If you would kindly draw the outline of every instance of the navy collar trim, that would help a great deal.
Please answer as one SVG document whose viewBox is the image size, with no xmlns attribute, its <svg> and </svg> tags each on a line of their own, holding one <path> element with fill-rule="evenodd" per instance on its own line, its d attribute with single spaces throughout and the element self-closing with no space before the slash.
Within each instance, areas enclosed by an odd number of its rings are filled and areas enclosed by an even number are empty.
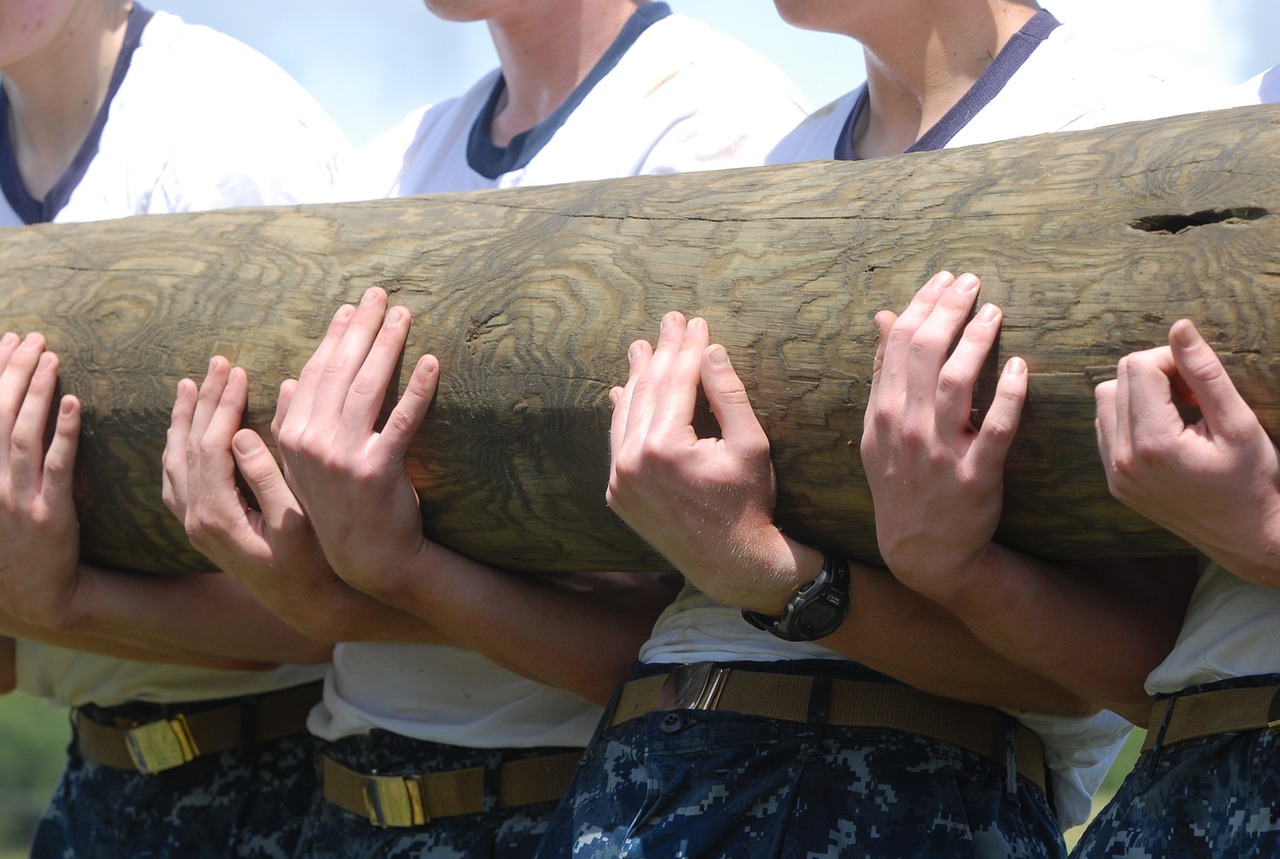
<svg viewBox="0 0 1280 859">
<path fill-rule="evenodd" d="M 153 16 L 152 12 L 135 3 L 129 15 L 124 42 L 116 62 L 105 99 L 97 114 L 89 132 L 70 164 L 43 200 L 38 200 L 30 194 L 23 183 L 17 165 L 8 123 L 9 100 L 0 87 L 0 155 L 0 189 L 15 212 L 27 225 L 52 221 L 67 203 L 97 154 L 112 102 L 125 78 L 134 52 L 139 45 L 143 31 Z"/>
<path fill-rule="evenodd" d="M 494 146 L 489 132 L 498 102 L 505 88 L 505 77 L 500 74 L 488 99 L 471 128 L 467 146 L 467 161 L 472 170 L 489 179 L 495 179 L 504 174 L 524 167 L 540 152 L 588 94 L 617 64 L 643 32 L 653 24 L 672 13 L 666 2 L 652 2 L 639 7 L 628 20 L 611 46 L 560 107 L 540 124 L 514 137 L 505 147 Z"/>
<path fill-rule="evenodd" d="M 1061 24 L 1047 9 L 1041 9 L 1011 38 L 976 82 L 954 106 L 904 152 L 932 151 L 942 149 L 1000 92 L 1037 48 Z M 852 145 L 853 130 L 868 101 L 867 87 L 864 83 L 836 144 L 835 157 L 839 160 L 860 160 Z"/>
</svg>

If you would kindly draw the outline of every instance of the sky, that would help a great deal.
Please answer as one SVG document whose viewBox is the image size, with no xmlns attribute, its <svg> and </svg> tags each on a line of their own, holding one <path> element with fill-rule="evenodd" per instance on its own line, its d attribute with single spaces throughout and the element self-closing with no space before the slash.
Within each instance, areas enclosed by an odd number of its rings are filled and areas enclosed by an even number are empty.
<svg viewBox="0 0 1280 859">
<path fill-rule="evenodd" d="M 189 22 L 207 24 L 248 43 L 284 67 L 323 104 L 356 145 L 365 142 L 416 107 L 460 94 L 498 62 L 483 23 L 441 22 L 417 0 L 142 0 L 143 5 L 176 13 Z M 1280 62 L 1280 4 L 1272 0 L 1056 0 L 1042 4 L 1062 21 L 1092 31 L 1154 73 L 1188 90 L 1221 88 L 1241 81 Z M 860 46 L 845 37 L 800 30 L 781 22 L 771 0 L 668 0 L 674 10 L 702 19 L 768 56 L 784 69 L 816 108 L 862 83 L 864 70 Z"/>
</svg>

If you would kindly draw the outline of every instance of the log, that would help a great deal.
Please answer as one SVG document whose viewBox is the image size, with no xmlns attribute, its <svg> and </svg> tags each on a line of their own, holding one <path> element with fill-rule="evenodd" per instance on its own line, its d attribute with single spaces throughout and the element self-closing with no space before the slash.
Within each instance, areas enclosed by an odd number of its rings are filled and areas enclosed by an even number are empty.
<svg viewBox="0 0 1280 859">
<path fill-rule="evenodd" d="M 935 270 L 974 271 L 984 278 L 982 298 L 1005 308 L 1003 334 L 980 396 L 989 397 L 998 363 L 1017 353 L 1030 364 L 1030 396 L 1008 468 L 1002 542 L 1056 560 L 1187 552 L 1190 548 L 1110 498 L 1095 447 L 1092 390 L 1127 352 L 1163 343 L 1174 319 L 1190 316 L 1224 354 L 1229 371 L 1273 434 L 1280 428 L 1280 314 L 1274 312 L 1280 273 L 1280 106 L 1264 106 L 851 164 L 832 162 L 334 205 L 238 210 L 7 230 L 0 239 L 0 319 L 7 330 L 42 330 L 63 361 L 62 387 L 83 399 L 85 418 L 77 487 L 85 560 L 158 573 L 207 568 L 160 500 L 160 457 L 175 385 L 182 376 L 200 377 L 215 352 L 247 368 L 251 383 L 248 423 L 266 435 L 280 379 L 298 373 L 337 306 L 380 284 L 416 314 L 408 356 L 434 351 L 444 367 L 438 400 L 410 455 L 429 535 L 471 556 L 512 570 L 655 569 L 665 564 L 603 504 L 608 468 L 609 387 L 626 379 L 626 348 L 634 338 L 654 339 L 660 314 L 672 308 L 707 317 L 714 339 L 727 345 L 771 440 L 779 478 L 779 523 L 801 539 L 876 561 L 872 505 L 858 457 L 879 308 L 900 308 Z"/>
</svg>

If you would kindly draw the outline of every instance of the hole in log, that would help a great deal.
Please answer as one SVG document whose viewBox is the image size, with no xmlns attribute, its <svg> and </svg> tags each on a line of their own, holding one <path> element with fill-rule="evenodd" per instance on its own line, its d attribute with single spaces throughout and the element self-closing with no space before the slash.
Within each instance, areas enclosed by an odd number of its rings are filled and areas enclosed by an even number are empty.
<svg viewBox="0 0 1280 859">
<path fill-rule="evenodd" d="M 1267 216 L 1271 213 L 1266 209 L 1258 207 L 1234 207 L 1215 210 L 1205 210 L 1186 215 L 1155 215 L 1143 217 L 1131 222 L 1129 226 L 1140 231 L 1163 234 L 1177 234 L 1192 228 L 1219 223 L 1236 223 L 1257 220 Z"/>
</svg>

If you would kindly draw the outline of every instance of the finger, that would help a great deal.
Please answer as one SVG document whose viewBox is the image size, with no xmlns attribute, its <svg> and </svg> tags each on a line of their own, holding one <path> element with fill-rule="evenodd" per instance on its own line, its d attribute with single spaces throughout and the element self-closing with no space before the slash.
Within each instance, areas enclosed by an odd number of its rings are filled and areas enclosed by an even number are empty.
<svg viewBox="0 0 1280 859">
<path fill-rule="evenodd" d="M 267 531 L 278 533 L 282 531 L 289 517 L 305 517 L 302 506 L 288 485 L 279 466 L 260 436 L 252 429 L 242 429 L 235 434 L 232 440 L 232 449 L 235 461 L 246 484 L 257 500 Z"/>
<path fill-rule="evenodd" d="M 189 379 L 182 379 L 178 383 L 164 450 L 162 454 L 162 496 L 167 508 L 180 519 L 184 519 L 188 502 L 188 443 L 198 392 L 195 383 Z"/>
<path fill-rule="evenodd" d="M 992 304 L 986 304 L 965 327 L 964 333 L 950 356 L 943 365 L 937 379 L 936 407 L 940 428 L 947 433 L 969 432 L 972 427 L 971 419 L 974 389 L 984 365 L 998 337 L 1002 315 L 1000 309 Z"/>
<path fill-rule="evenodd" d="M 349 327 L 357 309 L 350 304 L 344 304 L 336 310 L 328 328 L 320 343 L 304 365 L 295 383 L 294 398 L 296 409 L 290 411 L 294 419 L 304 423 L 309 414 L 311 403 L 324 375 L 325 369 L 330 363 Z M 278 407 L 277 416 L 283 418 Z"/>
<path fill-rule="evenodd" d="M 188 439 L 188 464 L 191 465 L 197 453 L 196 447 L 200 444 L 209 424 L 217 410 L 230 373 L 230 362 L 222 356 L 213 356 L 210 361 L 205 379 L 200 384 Z"/>
<path fill-rule="evenodd" d="M 906 373 L 906 399 L 908 406 L 934 409 L 942 370 L 958 337 L 964 331 L 967 319 L 977 297 L 980 282 L 974 275 L 966 273 L 955 279 L 934 305 L 927 318 L 916 330 L 911 340 Z M 983 326 L 982 332 L 990 330 Z"/>
<path fill-rule="evenodd" d="M 52 509 L 74 509 L 74 467 L 81 424 L 81 408 L 77 397 L 67 395 L 61 399 L 53 437 L 44 464 L 43 493 Z"/>
<path fill-rule="evenodd" d="M 882 325 L 889 324 L 887 331 L 882 327 L 881 334 L 882 343 L 879 380 L 880 396 L 901 396 L 908 386 L 913 341 L 917 331 L 928 319 L 940 299 L 954 284 L 956 278 L 948 272 L 943 271 L 934 275 L 919 289 L 903 313 L 896 318 L 878 317 L 878 322 Z"/>
<path fill-rule="evenodd" d="M 1117 380 L 1108 380 L 1097 385 L 1094 392 L 1096 409 L 1095 426 L 1100 457 L 1110 484 L 1113 474 L 1115 437 L 1116 433 L 1116 396 Z"/>
<path fill-rule="evenodd" d="M 1174 323 L 1170 332 L 1170 350 L 1178 376 L 1184 381 L 1194 397 L 1209 430 L 1212 434 L 1247 435 L 1255 432 L 1258 422 L 1256 415 L 1245 401 L 1232 381 L 1218 355 L 1190 321 L 1184 319 Z"/>
<path fill-rule="evenodd" d="M 272 436 L 278 440 L 281 427 L 290 409 L 294 394 L 297 387 L 297 380 L 285 379 L 280 385 L 276 407 L 270 429 Z"/>
<path fill-rule="evenodd" d="M 652 348 L 647 341 L 637 340 L 630 345 L 628 352 L 629 371 L 627 383 L 623 386 L 614 386 L 609 393 L 613 409 L 610 431 L 611 462 L 616 461 L 619 452 L 627 437 L 627 428 L 635 384 L 652 356 Z"/>
<path fill-rule="evenodd" d="M 1122 356 L 1117 365 L 1115 412 L 1115 431 L 1113 437 L 1111 467 L 1113 472 L 1117 463 L 1132 461 L 1132 438 L 1130 428 L 1129 397 L 1129 369 L 1131 356 Z"/>
<path fill-rule="evenodd" d="M 655 379 L 653 416 L 649 432 L 662 438 L 677 440 L 683 438 L 696 439 L 693 423 L 701 377 L 702 354 L 709 344 L 709 331 L 705 319 L 695 318 L 688 321 L 678 347 L 670 355 L 671 361 L 663 376 Z"/>
<path fill-rule="evenodd" d="M 22 338 L 12 331 L 4 333 L 0 340 L 0 374 L 7 367 L 9 360 L 22 342 Z"/>
<path fill-rule="evenodd" d="M 374 340 L 360 364 L 341 405 L 340 428 L 342 434 L 337 443 L 363 444 L 374 428 L 388 395 L 388 389 L 401 357 L 411 324 L 411 315 L 405 307 L 395 307 L 388 311 Z"/>
<path fill-rule="evenodd" d="M 687 325 L 684 315 L 676 311 L 672 311 L 663 316 L 657 345 L 640 370 L 634 369 L 627 385 L 632 388 L 625 432 L 628 445 L 633 443 L 640 444 L 648 437 L 661 394 L 661 389 L 682 343 Z"/>
<path fill-rule="evenodd" d="M 727 352 L 723 346 L 716 344 L 705 349 L 702 354 L 701 381 L 712 410 L 720 426 L 724 440 L 730 449 L 746 454 L 768 447 L 768 440 L 752 407 L 744 385 L 731 364 Z"/>
<path fill-rule="evenodd" d="M 26 397 L 30 383 L 45 349 L 44 337 L 38 333 L 30 333 L 12 351 L 0 377 L 0 434 L 7 438 L 11 436 L 19 412 Z M 7 450 L 0 455 L 7 456 Z"/>
<path fill-rule="evenodd" d="M 978 436 L 971 450 L 977 467 L 984 471 L 1002 470 L 1009 450 L 1016 434 L 1028 388 L 1028 373 L 1026 363 L 1020 357 L 1013 357 L 1007 363 L 998 381 L 994 399 L 979 429 Z"/>
<path fill-rule="evenodd" d="M 298 388 L 294 395 L 294 408 L 301 408 L 309 423 L 318 419 L 327 426 L 336 428 L 344 405 L 356 378 L 381 330 L 386 312 L 386 292 L 376 287 L 366 291 L 342 337 L 312 386 L 300 377 Z"/>
<path fill-rule="evenodd" d="M 382 432 L 378 436 L 374 452 L 382 461 L 399 462 L 403 461 L 409 445 L 425 418 L 437 390 L 439 378 L 439 362 L 433 355 L 426 355 L 421 358 L 415 366 L 404 393 L 391 413 Z"/>
<path fill-rule="evenodd" d="M 53 352 L 43 352 L 39 356 L 25 397 L 20 406 L 11 435 L 10 481 L 14 491 L 19 497 L 27 497 L 39 493 L 44 469 L 44 437 L 57 379 L 58 359 Z"/>
</svg>

